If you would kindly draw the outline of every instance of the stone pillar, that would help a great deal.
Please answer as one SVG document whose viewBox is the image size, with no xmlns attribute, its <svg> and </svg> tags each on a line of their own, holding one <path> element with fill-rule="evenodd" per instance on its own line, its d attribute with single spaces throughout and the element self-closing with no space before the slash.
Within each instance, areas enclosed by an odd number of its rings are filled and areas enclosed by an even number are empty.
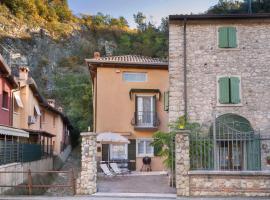
<svg viewBox="0 0 270 200">
<path fill-rule="evenodd" d="M 176 182 L 177 196 L 190 196 L 189 177 L 188 172 L 190 169 L 189 145 L 189 131 L 187 130 L 182 130 L 184 131 L 180 131 L 176 134 L 175 143 L 175 168 Z"/>
<path fill-rule="evenodd" d="M 96 150 L 96 133 L 88 132 L 84 132 L 86 133 L 81 133 L 82 140 L 81 149 L 81 171 L 79 176 L 77 180 L 77 183 L 76 194 L 83 195 L 90 195 L 96 193 L 97 189 L 97 171 Z"/>
</svg>

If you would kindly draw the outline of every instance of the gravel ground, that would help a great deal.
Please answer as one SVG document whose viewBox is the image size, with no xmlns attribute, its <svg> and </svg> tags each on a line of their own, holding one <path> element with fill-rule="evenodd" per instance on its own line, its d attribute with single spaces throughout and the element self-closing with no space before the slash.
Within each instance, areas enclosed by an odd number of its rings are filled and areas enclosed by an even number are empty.
<svg viewBox="0 0 270 200">
<path fill-rule="evenodd" d="M 60 171 L 68 171 L 72 169 L 74 170 L 75 177 L 77 178 L 78 175 L 80 171 L 80 166 L 81 158 L 80 153 L 80 149 L 79 147 L 75 149 L 71 152 L 71 153 L 67 160 L 64 164 Z M 73 194 L 73 192 L 71 188 L 62 188 L 50 187 L 44 194 L 44 196 L 72 196 Z M 59 174 L 55 180 L 52 184 L 55 185 L 66 185 L 69 181 L 70 183 L 70 174 L 65 174 Z"/>
</svg>

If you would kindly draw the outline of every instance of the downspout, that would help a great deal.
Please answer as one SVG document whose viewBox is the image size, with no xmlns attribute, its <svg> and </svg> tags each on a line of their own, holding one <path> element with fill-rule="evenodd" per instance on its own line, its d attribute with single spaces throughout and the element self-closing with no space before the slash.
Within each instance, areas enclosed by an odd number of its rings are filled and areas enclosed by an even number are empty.
<svg viewBox="0 0 270 200">
<path fill-rule="evenodd" d="M 187 121 L 187 49 L 186 34 L 187 18 L 184 18 L 184 22 L 183 39 L 183 47 L 184 45 L 183 52 L 183 56 L 184 72 L 184 109 L 185 121 Z"/>
<path fill-rule="evenodd" d="M 93 67 L 93 66 L 89 64 L 88 66 L 89 68 L 90 75 L 92 82 L 92 100 L 94 97 L 94 104 L 92 104 L 92 109 L 94 113 L 93 120 L 93 132 L 96 132 L 97 118 L 97 72 L 94 77 L 92 74 L 93 73 L 95 73 L 90 67 L 94 68 Z"/>
</svg>

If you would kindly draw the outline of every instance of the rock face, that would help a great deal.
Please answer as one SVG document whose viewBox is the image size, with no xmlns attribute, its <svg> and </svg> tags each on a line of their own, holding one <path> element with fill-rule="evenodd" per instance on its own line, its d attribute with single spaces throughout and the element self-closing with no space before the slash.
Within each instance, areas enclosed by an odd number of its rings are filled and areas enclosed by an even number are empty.
<svg viewBox="0 0 270 200">
<path fill-rule="evenodd" d="M 270 130 L 270 71 L 269 67 L 270 59 L 270 25 L 269 21 L 239 20 L 232 21 L 218 21 L 188 22 L 186 30 L 187 62 L 187 110 L 189 119 L 210 127 L 213 121 L 213 113 L 223 114 L 230 113 L 240 115 L 248 119 L 254 129 L 269 136 Z M 184 114 L 184 48 L 183 23 L 179 21 L 170 22 L 169 45 L 169 68 L 170 94 L 169 121 L 172 122 L 178 117 Z M 217 80 L 219 76 L 239 76 L 241 81 L 240 91 L 241 103 L 236 105 L 225 106 L 218 103 L 218 82 Z M 229 49 L 222 49 L 218 47 L 218 28 L 222 26 L 232 26 L 236 28 L 237 32 L 237 48 Z M 262 157 L 263 169 L 270 169 L 266 164 L 266 153 L 262 153 Z M 270 143 L 265 141 L 263 152 L 269 152 L 270 147 Z"/>
<path fill-rule="evenodd" d="M 21 26 L 16 28 L 12 27 L 5 27 L 6 33 L 4 35 L 2 30 L 0 33 L 0 52 L 11 66 L 15 72 L 19 65 L 25 65 L 29 66 L 32 75 L 35 79 L 40 87 L 51 88 L 53 74 L 57 71 L 65 72 L 69 70 L 78 71 L 87 70 L 83 61 L 86 57 L 91 58 L 94 51 L 102 51 L 103 54 L 111 55 L 116 47 L 116 43 L 112 38 L 106 39 L 100 36 L 93 35 L 92 30 L 84 30 L 83 28 L 80 30 L 76 30 L 68 36 L 56 39 L 45 30 L 40 28 L 30 29 L 25 25 Z M 19 53 L 21 57 L 14 58 L 10 58 L 10 51 L 12 54 Z M 27 34 L 27 37 L 22 37 L 23 33 Z M 68 62 L 72 59 L 72 63 Z"/>
</svg>

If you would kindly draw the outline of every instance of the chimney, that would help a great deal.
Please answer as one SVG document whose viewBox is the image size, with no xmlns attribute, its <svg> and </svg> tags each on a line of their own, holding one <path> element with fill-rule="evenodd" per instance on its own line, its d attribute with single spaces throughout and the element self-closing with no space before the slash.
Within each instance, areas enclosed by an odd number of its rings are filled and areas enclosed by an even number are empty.
<svg viewBox="0 0 270 200">
<path fill-rule="evenodd" d="M 63 113 L 63 107 L 59 106 L 57 109 L 59 110 L 57 111 L 61 111 L 59 112 Z"/>
<path fill-rule="evenodd" d="M 24 80 L 24 81 L 28 80 L 28 78 L 29 68 L 25 66 L 20 66 L 19 69 L 19 80 Z"/>
<path fill-rule="evenodd" d="M 99 59 L 100 57 L 100 53 L 98 52 L 94 52 L 94 59 Z"/>
<path fill-rule="evenodd" d="M 48 104 L 52 107 L 55 107 L 55 100 L 53 99 L 47 99 Z"/>
</svg>

